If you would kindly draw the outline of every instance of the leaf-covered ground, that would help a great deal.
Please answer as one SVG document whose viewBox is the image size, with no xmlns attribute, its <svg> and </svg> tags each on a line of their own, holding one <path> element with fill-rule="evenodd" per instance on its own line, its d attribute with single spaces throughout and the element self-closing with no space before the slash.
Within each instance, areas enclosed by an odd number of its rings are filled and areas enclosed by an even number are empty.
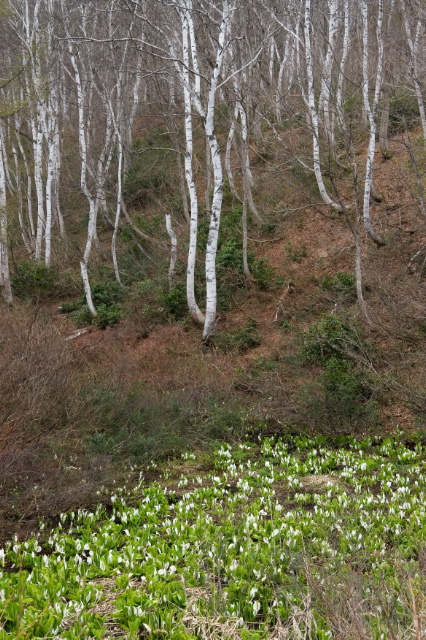
<svg viewBox="0 0 426 640">
<path fill-rule="evenodd" d="M 0 640 L 7 638 L 168 638 L 175 640 L 214 638 L 232 639 L 291 638 L 422 638 L 425 607 L 423 596 L 426 559 L 426 447 L 421 443 L 405 442 L 402 437 L 384 440 L 342 438 L 333 447 L 321 439 L 290 437 L 277 440 L 268 439 L 234 446 L 223 445 L 215 451 L 212 472 L 199 472 L 195 454 L 185 454 L 182 466 L 187 472 L 172 482 L 166 466 L 156 481 L 145 487 L 143 476 L 133 490 L 123 489 L 110 497 L 112 508 L 100 505 L 93 513 L 82 510 L 62 515 L 59 526 L 47 536 L 41 525 L 40 535 L 20 544 L 16 539 L 0 550 Z"/>
</svg>

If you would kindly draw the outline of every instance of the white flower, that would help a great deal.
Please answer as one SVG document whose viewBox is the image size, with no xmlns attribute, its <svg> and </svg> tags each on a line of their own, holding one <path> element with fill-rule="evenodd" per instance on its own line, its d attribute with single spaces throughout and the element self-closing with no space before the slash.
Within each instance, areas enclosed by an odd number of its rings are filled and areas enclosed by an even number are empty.
<svg viewBox="0 0 426 640">
<path fill-rule="evenodd" d="M 261 605 L 259 601 L 255 600 L 253 602 L 253 614 L 255 618 L 260 610 L 261 606 Z"/>
</svg>

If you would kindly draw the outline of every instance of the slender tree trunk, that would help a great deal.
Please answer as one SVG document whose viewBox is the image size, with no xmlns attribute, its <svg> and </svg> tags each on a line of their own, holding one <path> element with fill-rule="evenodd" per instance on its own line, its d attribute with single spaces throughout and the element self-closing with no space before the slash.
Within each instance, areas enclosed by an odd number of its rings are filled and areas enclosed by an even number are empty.
<svg viewBox="0 0 426 640">
<path fill-rule="evenodd" d="M 362 0 L 363 38 L 363 93 L 364 105 L 368 118 L 370 130 L 369 144 L 368 147 L 365 180 L 363 214 L 365 228 L 368 234 L 378 247 L 385 244 L 382 238 L 376 233 L 371 224 L 370 209 L 370 200 L 372 185 L 373 170 L 376 142 L 377 118 L 378 105 L 381 88 L 383 63 L 383 41 L 382 34 L 383 12 L 383 0 L 379 0 L 379 8 L 376 32 L 378 47 L 378 56 L 376 76 L 375 90 L 372 107 L 370 104 L 369 92 L 368 69 L 368 0 Z"/>
<path fill-rule="evenodd" d="M 332 80 L 333 61 L 335 54 L 335 48 L 337 33 L 337 18 L 338 4 L 337 0 L 328 0 L 329 21 L 328 22 L 328 42 L 326 56 L 323 69 L 321 88 L 319 100 L 319 111 L 322 109 L 324 117 L 324 127 L 328 142 L 333 153 L 335 156 L 334 141 L 334 133 L 332 125 L 333 121 L 330 108 L 330 100 Z"/>
<path fill-rule="evenodd" d="M 18 159 L 18 153 L 14 145 L 12 148 L 12 153 L 14 160 L 16 176 L 16 186 L 18 214 L 18 219 L 21 231 L 21 235 L 23 240 L 24 245 L 29 255 L 31 256 L 33 252 L 32 249 L 30 239 L 29 241 L 27 230 L 24 223 L 23 208 L 22 183 L 20 169 Z"/>
<path fill-rule="evenodd" d="M 379 135 L 379 140 L 380 148 L 382 155 L 384 159 L 389 159 L 392 155 L 389 146 L 388 132 L 389 126 L 389 110 L 390 106 L 389 91 L 388 89 L 383 89 L 382 94 L 382 102 L 381 115 Z"/>
<path fill-rule="evenodd" d="M 37 217 L 35 251 L 35 259 L 39 262 L 41 259 L 43 234 L 44 234 L 45 216 L 42 172 L 43 154 L 43 131 L 41 125 L 40 119 L 42 116 L 40 110 L 38 109 L 37 119 L 33 127 L 34 151 L 34 178 L 36 190 L 37 204 Z"/>
<path fill-rule="evenodd" d="M 251 188 L 254 181 L 251 173 L 249 155 L 249 145 L 248 134 L 247 115 L 245 110 L 240 101 L 237 104 L 240 116 L 241 122 L 242 155 L 242 167 L 244 191 L 244 197 L 257 224 L 259 225 L 263 224 L 263 220 L 253 200 Z"/>
<path fill-rule="evenodd" d="M 232 170 L 231 161 L 232 144 L 233 144 L 235 137 L 236 123 L 236 119 L 238 116 L 238 108 L 236 105 L 233 115 L 230 128 L 228 135 L 225 153 L 225 166 L 226 172 L 228 179 L 231 192 L 234 198 L 239 202 L 241 202 L 241 198 L 236 190 L 235 185 L 234 178 Z"/>
<path fill-rule="evenodd" d="M 223 62 L 225 41 L 232 16 L 233 8 L 227 0 L 222 1 L 222 18 L 219 32 L 216 59 L 211 78 L 208 99 L 208 105 L 205 117 L 205 130 L 209 143 L 213 168 L 214 186 L 206 253 L 206 310 L 203 334 L 203 339 L 208 340 L 214 332 L 216 328 L 217 292 L 216 269 L 216 258 L 220 223 L 223 194 L 223 172 L 219 146 L 214 128 L 214 120 L 215 104 L 218 81 Z"/>
<path fill-rule="evenodd" d="M 198 200 L 196 188 L 193 175 L 193 133 L 191 100 L 189 70 L 189 34 L 188 19 L 186 15 L 182 15 L 182 22 L 183 71 L 182 69 L 185 118 L 185 137 L 186 141 L 185 164 L 185 174 L 190 200 L 190 234 L 187 267 L 187 298 L 190 315 L 197 322 L 201 324 L 204 322 L 204 315 L 199 308 L 195 296 L 195 270 L 197 246 L 198 220 Z"/>
<path fill-rule="evenodd" d="M 185 174 L 184 169 L 182 165 L 182 161 L 179 141 L 177 135 L 175 125 L 174 118 L 173 116 L 172 137 L 173 144 L 176 152 L 177 171 L 178 171 L 179 186 L 181 194 L 183 211 L 184 217 L 188 224 L 190 221 L 190 215 L 188 205 L 187 196 L 187 192 L 185 186 Z"/>
<path fill-rule="evenodd" d="M 311 36 L 310 32 L 311 26 L 311 0 L 305 0 L 305 22 L 304 26 L 306 66 L 308 82 L 308 99 L 309 113 L 313 131 L 313 156 L 314 172 L 321 197 L 326 204 L 336 211 L 341 212 L 341 206 L 333 201 L 328 194 L 322 176 L 320 158 L 319 133 L 319 123 L 318 114 L 315 102 L 314 80 L 313 71 L 313 65 L 311 47 Z"/>
<path fill-rule="evenodd" d="M 243 204 L 242 217 L 243 246 L 243 269 L 247 284 L 247 287 L 251 285 L 253 281 L 252 275 L 250 271 L 248 260 L 248 236 L 247 213 L 247 200 L 244 194 Z"/>
<path fill-rule="evenodd" d="M 410 71 L 412 78 L 420 115 L 424 138 L 426 139 L 426 114 L 422 91 L 422 87 L 419 80 L 418 46 L 420 36 L 422 28 L 421 20 L 417 21 L 415 37 L 413 39 L 407 14 L 406 0 L 401 0 L 405 29 L 411 57 L 411 67 Z"/>
<path fill-rule="evenodd" d="M 84 103 L 84 98 L 81 78 L 74 50 L 70 39 L 68 45 L 77 93 L 78 118 L 79 136 L 79 145 L 81 164 L 80 182 L 82 191 L 86 198 L 89 204 L 89 216 L 87 237 L 85 249 L 80 265 L 83 283 L 87 304 L 92 317 L 97 317 L 97 312 L 93 301 L 88 271 L 88 267 L 93 241 L 96 235 L 96 219 L 97 215 L 95 199 L 92 197 L 87 184 L 87 174 L 88 168 L 87 151 L 86 132 L 87 120 L 85 116 Z M 62 5 L 64 9 L 64 0 L 62 0 Z"/>
<path fill-rule="evenodd" d="M 12 304 L 12 293 L 10 279 L 8 256 L 8 229 L 6 193 L 6 183 L 5 160 L 3 153 L 3 150 L 0 150 L 0 288 L 4 301 L 8 304 Z"/>
<path fill-rule="evenodd" d="M 55 159 L 54 152 L 54 141 L 52 137 L 52 132 L 50 129 L 48 136 L 48 164 L 47 169 L 46 192 L 46 213 L 45 236 L 45 264 L 48 268 L 51 263 L 51 240 L 53 201 L 53 192 L 52 188 L 54 183 Z"/>
<path fill-rule="evenodd" d="M 205 144 L 205 152 L 206 162 L 205 166 L 206 168 L 205 191 L 205 212 L 208 217 L 210 213 L 210 201 L 212 185 L 212 169 L 210 149 L 208 140 L 206 137 Z"/>
<path fill-rule="evenodd" d="M 350 23 L 349 4 L 349 0 L 344 0 L 343 8 L 344 10 L 344 29 L 343 44 L 342 57 L 338 72 L 338 79 L 336 99 L 336 111 L 340 127 L 345 129 L 345 119 L 343 111 L 343 86 L 345 74 L 345 67 L 349 51 L 350 37 Z"/>
<path fill-rule="evenodd" d="M 177 256 L 177 237 L 175 231 L 173 230 L 172 223 L 171 215 L 166 213 L 166 227 L 171 243 L 171 250 L 169 271 L 168 274 L 169 290 L 171 290 L 173 286 L 175 275 Z"/>
<path fill-rule="evenodd" d="M 117 282 L 121 286 L 123 286 L 120 276 L 116 251 L 116 240 L 119 227 L 121 211 L 122 189 L 122 177 L 123 155 L 123 146 L 121 136 L 117 129 L 116 133 L 118 145 L 118 157 L 117 180 L 116 212 L 113 235 L 111 244 L 114 270 Z"/>
<path fill-rule="evenodd" d="M 358 302 L 361 313 L 366 323 L 371 326 L 371 320 L 369 316 L 364 298 L 363 291 L 362 266 L 362 246 L 361 223 L 361 217 L 362 219 L 359 192 L 358 174 L 356 160 L 356 155 L 352 148 L 353 164 L 354 169 L 353 173 L 355 196 L 356 221 L 353 230 L 355 241 L 355 252 L 356 250 L 355 263 L 356 289 Z"/>
</svg>

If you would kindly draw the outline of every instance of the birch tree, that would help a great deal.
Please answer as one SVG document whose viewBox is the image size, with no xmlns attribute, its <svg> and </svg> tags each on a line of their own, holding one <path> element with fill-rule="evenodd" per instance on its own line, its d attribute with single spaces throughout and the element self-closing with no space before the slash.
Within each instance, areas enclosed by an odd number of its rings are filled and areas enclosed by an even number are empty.
<svg viewBox="0 0 426 640">
<path fill-rule="evenodd" d="M 377 246 L 382 246 L 384 241 L 372 226 L 370 212 L 370 199 L 372 190 L 373 170 L 373 166 L 375 154 L 379 99 L 381 90 L 383 65 L 383 35 L 382 31 L 383 23 L 383 0 L 379 0 L 378 5 L 378 13 L 376 27 L 376 35 L 378 52 L 376 69 L 374 94 L 372 102 L 370 102 L 369 87 L 369 21 L 368 0 L 362 0 L 361 8 L 362 12 L 363 42 L 363 96 L 364 108 L 368 118 L 369 126 L 369 141 L 367 155 L 365 178 L 363 209 L 364 226 L 368 234 Z"/>
<path fill-rule="evenodd" d="M 333 201 L 328 193 L 322 176 L 320 154 L 320 134 L 319 119 L 315 95 L 314 76 L 313 61 L 311 39 L 311 0 L 305 0 L 304 25 L 304 43 L 307 81 L 308 87 L 307 102 L 313 134 L 313 166 L 316 180 L 322 200 L 334 210 L 341 212 L 341 205 Z M 326 77 L 330 69 L 326 69 L 326 72 L 323 77 L 322 94 L 324 100 L 329 104 L 329 84 L 330 80 Z M 334 11 L 335 7 L 334 0 L 332 0 L 331 7 Z M 329 119 L 328 105 L 327 107 L 327 116 Z M 333 40 L 335 28 L 333 25 Z M 326 62 L 330 66 L 332 62 Z"/>
<path fill-rule="evenodd" d="M 12 293 L 10 279 L 8 247 L 8 227 L 7 204 L 6 179 L 6 171 L 5 166 L 7 159 L 2 148 L 0 148 L 0 289 L 4 300 L 7 304 L 11 304 L 12 300 Z"/>
</svg>

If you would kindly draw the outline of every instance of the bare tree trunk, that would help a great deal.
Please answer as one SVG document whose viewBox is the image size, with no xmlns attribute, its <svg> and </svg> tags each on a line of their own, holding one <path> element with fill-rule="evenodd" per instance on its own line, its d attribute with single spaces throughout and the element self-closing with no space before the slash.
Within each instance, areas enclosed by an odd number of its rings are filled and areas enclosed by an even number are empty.
<svg viewBox="0 0 426 640">
<path fill-rule="evenodd" d="M 234 141 L 235 137 L 236 123 L 236 119 L 238 116 L 238 107 L 235 107 L 227 140 L 225 155 L 225 166 L 226 172 L 228 179 L 231 192 L 234 198 L 239 202 L 241 202 L 241 198 L 236 190 L 235 185 L 232 169 L 231 163 L 231 159 L 232 145 Z"/>
<path fill-rule="evenodd" d="M 177 256 L 177 237 L 175 231 L 173 230 L 172 223 L 171 215 L 166 213 L 166 225 L 167 231 L 171 241 L 171 251 L 169 271 L 168 274 L 169 290 L 171 290 L 173 286 L 175 275 Z"/>
<path fill-rule="evenodd" d="M 30 239 L 29 240 L 27 230 L 25 227 L 23 215 L 23 206 L 22 185 L 21 176 L 18 159 L 18 154 L 14 145 L 12 148 L 12 153 L 14 160 L 16 176 L 16 188 L 18 203 L 17 202 L 18 210 L 18 219 L 21 231 L 21 234 L 24 245 L 29 255 L 32 256 L 33 252 Z"/>
<path fill-rule="evenodd" d="M 195 271 L 197 244 L 198 224 L 198 200 L 196 188 L 193 175 L 193 135 L 192 112 L 189 71 L 189 35 L 188 16 L 184 13 L 181 17 L 182 23 L 182 38 L 183 60 L 182 79 L 184 99 L 185 117 L 185 136 L 186 142 L 185 165 L 185 174 L 190 200 L 190 208 L 191 212 L 190 223 L 190 235 L 187 265 L 187 298 L 189 311 L 192 318 L 201 325 L 204 321 L 204 315 L 199 308 L 195 296 Z"/>
<path fill-rule="evenodd" d="M 87 304 L 92 317 L 97 317 L 97 312 L 93 301 L 88 273 L 88 265 L 92 247 L 93 241 L 96 235 L 96 211 L 95 200 L 90 193 L 87 183 L 87 174 L 88 168 L 87 151 L 86 132 L 87 122 L 84 109 L 83 88 L 76 58 L 71 40 L 69 40 L 68 46 L 74 73 L 74 79 L 76 86 L 77 94 L 79 137 L 79 146 L 81 161 L 81 167 L 80 182 L 82 191 L 89 203 L 89 212 L 88 231 L 86 245 L 82 260 L 80 262 L 81 273 L 84 287 Z M 64 0 L 62 0 L 62 5 L 64 10 Z"/>
<path fill-rule="evenodd" d="M 389 105 L 390 101 L 389 96 L 389 91 L 387 88 L 382 90 L 382 102 L 381 115 L 379 135 L 379 140 L 380 148 L 382 155 L 384 159 L 389 159 L 392 155 L 389 146 L 388 132 L 389 124 Z"/>
<path fill-rule="evenodd" d="M 248 240 L 247 217 L 247 200 L 244 193 L 242 216 L 243 247 L 243 268 L 245 277 L 247 282 L 247 286 L 251 285 L 253 281 L 252 275 L 250 271 L 248 260 Z M 244 176 L 243 178 L 244 182 L 245 180 Z"/>
<path fill-rule="evenodd" d="M 244 191 L 244 197 L 257 224 L 259 225 L 263 224 L 263 220 L 253 200 L 251 188 L 253 181 L 253 177 L 250 170 L 249 149 L 247 114 L 241 102 L 238 102 L 237 104 L 241 120 L 242 157 L 242 167 Z"/>
<path fill-rule="evenodd" d="M 6 183 L 5 160 L 3 150 L 0 150 L 0 288 L 4 301 L 8 304 L 12 304 L 12 293 L 10 279 L 8 256 L 8 225 L 6 204 Z"/>
<path fill-rule="evenodd" d="M 116 213 L 112 238 L 111 246 L 113 261 L 115 276 L 118 283 L 122 288 L 123 285 L 120 276 L 116 251 L 116 240 L 119 227 L 121 211 L 122 191 L 122 177 L 123 155 L 123 148 L 122 139 L 119 130 L 116 128 L 116 134 L 118 146 L 118 157 L 117 180 L 116 210 Z"/>
<path fill-rule="evenodd" d="M 329 13 L 328 28 L 328 39 L 327 50 L 323 70 L 320 95 L 319 100 L 319 112 L 322 109 L 324 117 L 324 127 L 328 143 L 335 156 L 334 143 L 333 119 L 331 115 L 330 104 L 330 100 L 332 81 L 333 60 L 335 53 L 335 46 L 337 34 L 337 18 L 338 4 L 337 0 L 328 0 L 328 9 Z"/>
<path fill-rule="evenodd" d="M 207 341 L 216 329 L 217 292 L 216 271 L 216 259 L 219 231 L 223 194 L 223 173 L 219 147 L 214 128 L 215 103 L 218 81 L 223 61 L 225 41 L 232 17 L 233 7 L 228 0 L 222 0 L 222 16 L 218 39 L 216 59 L 211 78 L 208 99 L 208 105 L 205 117 L 205 130 L 209 143 L 213 168 L 214 186 L 206 253 L 206 310 L 203 334 L 203 339 Z"/>
<path fill-rule="evenodd" d="M 208 217 L 210 213 L 211 202 L 210 204 L 210 197 L 212 186 L 212 166 L 209 142 L 206 136 L 205 143 L 205 154 L 206 160 L 205 169 L 206 173 L 205 184 L 205 212 Z"/>
<path fill-rule="evenodd" d="M 315 102 L 314 80 L 313 71 L 313 65 L 311 47 L 311 36 L 310 32 L 311 26 L 311 0 L 305 0 L 305 22 L 304 26 L 306 67 L 308 82 L 308 101 L 309 113 L 313 131 L 313 154 L 314 172 L 321 197 L 326 204 L 336 211 L 341 212 L 341 206 L 333 201 L 328 194 L 322 176 L 320 160 L 319 131 L 319 123 L 318 114 Z"/>
<path fill-rule="evenodd" d="M 383 62 L 383 41 L 382 34 L 383 12 L 383 0 L 379 0 L 379 8 L 376 32 L 378 48 L 378 58 L 376 74 L 375 92 L 372 106 L 370 106 L 368 72 L 368 0 L 362 0 L 363 38 L 363 93 L 364 105 L 368 118 L 370 130 L 369 144 L 368 147 L 365 180 L 363 214 L 365 228 L 368 234 L 378 247 L 385 244 L 382 238 L 376 233 L 371 224 L 370 209 L 370 200 L 372 185 L 373 164 L 375 154 L 378 104 L 381 89 Z"/>
</svg>

